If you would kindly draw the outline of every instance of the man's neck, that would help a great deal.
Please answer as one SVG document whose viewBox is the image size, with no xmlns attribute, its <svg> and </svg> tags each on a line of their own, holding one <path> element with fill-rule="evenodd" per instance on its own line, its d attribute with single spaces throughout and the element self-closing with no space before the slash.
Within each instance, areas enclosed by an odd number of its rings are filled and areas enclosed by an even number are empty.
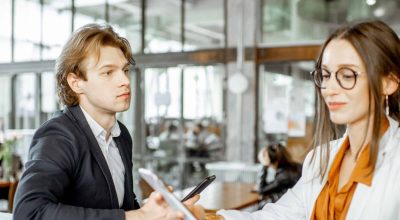
<svg viewBox="0 0 400 220">
<path fill-rule="evenodd" d="M 106 132 L 106 139 L 107 141 L 111 133 L 111 130 L 115 123 L 116 119 L 116 114 L 114 113 L 109 113 L 105 111 L 102 111 L 98 109 L 91 108 L 91 106 L 80 103 L 80 107 L 90 115 Z"/>
</svg>

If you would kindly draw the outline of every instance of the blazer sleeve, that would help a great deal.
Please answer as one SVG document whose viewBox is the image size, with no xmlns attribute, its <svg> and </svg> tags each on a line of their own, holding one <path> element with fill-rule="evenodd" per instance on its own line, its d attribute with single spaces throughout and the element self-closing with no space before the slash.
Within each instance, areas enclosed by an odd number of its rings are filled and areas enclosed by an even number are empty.
<svg viewBox="0 0 400 220">
<path fill-rule="evenodd" d="M 72 184 L 71 180 L 74 175 L 74 168 L 78 163 L 78 158 L 76 149 L 72 147 L 74 143 L 69 138 L 59 134 L 53 135 L 42 135 L 33 139 L 29 154 L 29 158 L 22 176 L 15 196 L 14 213 L 14 220 L 36 220 L 47 219 L 68 220 L 72 219 L 77 220 L 89 220 L 124 219 L 125 215 L 123 209 L 92 209 L 67 205 L 60 202 L 59 198 L 68 193 L 68 187 Z"/>
</svg>

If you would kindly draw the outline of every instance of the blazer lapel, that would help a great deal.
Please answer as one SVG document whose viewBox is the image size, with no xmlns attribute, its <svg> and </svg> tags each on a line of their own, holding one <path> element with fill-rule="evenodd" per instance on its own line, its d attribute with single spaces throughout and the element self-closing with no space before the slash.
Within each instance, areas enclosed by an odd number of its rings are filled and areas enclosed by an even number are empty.
<svg viewBox="0 0 400 220">
<path fill-rule="evenodd" d="M 80 128 L 82 128 L 83 132 L 87 138 L 89 145 L 90 150 L 92 154 L 99 166 L 107 182 L 110 196 L 111 203 L 113 208 L 119 208 L 117 195 L 111 173 L 105 158 L 96 139 L 79 106 L 68 107 L 69 111 L 76 120 Z"/>
<path fill-rule="evenodd" d="M 128 153 L 126 149 L 124 148 L 128 147 L 132 147 L 131 146 L 127 146 L 128 144 L 123 141 L 122 138 L 122 131 L 120 136 L 116 138 L 114 138 L 115 141 L 120 154 L 124 165 L 125 171 L 125 182 L 124 180 L 125 189 L 123 207 L 126 209 L 130 209 L 134 208 L 134 204 L 133 202 L 135 198 L 132 187 L 133 185 L 133 180 L 132 174 L 130 171 L 132 170 L 130 161 L 128 161 Z"/>
</svg>

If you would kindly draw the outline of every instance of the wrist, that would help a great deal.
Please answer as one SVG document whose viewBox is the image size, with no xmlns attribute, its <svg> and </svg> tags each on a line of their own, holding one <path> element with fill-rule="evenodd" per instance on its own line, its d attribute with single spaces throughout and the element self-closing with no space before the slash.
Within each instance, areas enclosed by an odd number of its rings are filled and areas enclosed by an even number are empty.
<svg viewBox="0 0 400 220">
<path fill-rule="evenodd" d="M 126 211 L 125 214 L 125 220 L 142 220 L 146 219 L 144 217 L 145 215 L 142 209 L 136 209 L 138 210 L 130 211 Z"/>
</svg>

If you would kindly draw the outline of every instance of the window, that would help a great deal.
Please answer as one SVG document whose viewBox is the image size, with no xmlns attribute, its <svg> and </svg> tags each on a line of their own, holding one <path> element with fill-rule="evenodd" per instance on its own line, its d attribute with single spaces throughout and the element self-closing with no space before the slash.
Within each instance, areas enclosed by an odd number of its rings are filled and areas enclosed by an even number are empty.
<svg viewBox="0 0 400 220">
<path fill-rule="evenodd" d="M 40 60 L 41 58 L 41 11 L 39 2 L 36 0 L 31 1 L 25 0 L 15 0 L 15 57 L 15 61 L 27 61 Z"/>
<path fill-rule="evenodd" d="M 4 1 L 0 1 L 0 14 L 2 15 L 0 21 L 0 30 L 2 30 L 0 33 L 0 46 L 1 50 L 0 57 L 0 63 L 11 62 L 11 36 L 12 32 L 11 25 L 11 0 L 2 0 Z"/>
<path fill-rule="evenodd" d="M 43 60 L 47 60 L 56 59 L 60 54 L 61 50 L 63 46 L 66 42 L 71 33 L 71 23 L 72 17 L 71 8 L 72 6 L 70 1 L 56 0 L 46 1 L 43 7 Z"/>
<path fill-rule="evenodd" d="M 186 1 L 185 8 L 185 39 L 184 50 L 193 50 L 205 48 L 213 48 L 224 47 L 224 42 L 225 38 L 224 31 L 224 9 L 223 0 L 204 0 L 200 1 Z"/>
<path fill-rule="evenodd" d="M 182 50 L 181 35 L 181 16 L 180 9 L 181 1 L 174 1 L 156 0 L 151 1 L 147 1 L 146 19 L 145 48 L 145 53 L 177 52 Z"/>
</svg>

